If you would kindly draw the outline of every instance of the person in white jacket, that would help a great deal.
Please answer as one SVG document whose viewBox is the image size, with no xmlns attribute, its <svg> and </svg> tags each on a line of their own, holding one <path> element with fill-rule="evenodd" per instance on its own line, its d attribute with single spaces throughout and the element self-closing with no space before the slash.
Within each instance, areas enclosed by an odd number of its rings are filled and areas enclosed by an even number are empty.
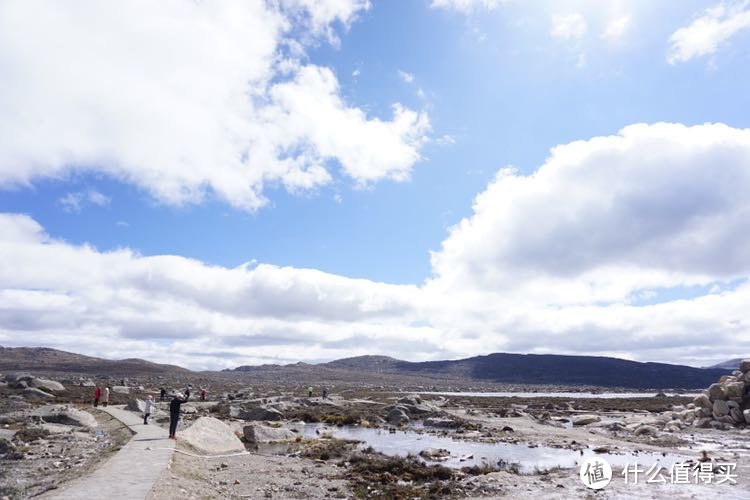
<svg viewBox="0 0 750 500">
<path fill-rule="evenodd" d="M 153 397 L 152 395 L 148 395 L 146 402 L 145 400 L 144 415 L 144 425 L 148 425 L 148 419 L 151 413 L 154 406 L 154 402 Z"/>
</svg>

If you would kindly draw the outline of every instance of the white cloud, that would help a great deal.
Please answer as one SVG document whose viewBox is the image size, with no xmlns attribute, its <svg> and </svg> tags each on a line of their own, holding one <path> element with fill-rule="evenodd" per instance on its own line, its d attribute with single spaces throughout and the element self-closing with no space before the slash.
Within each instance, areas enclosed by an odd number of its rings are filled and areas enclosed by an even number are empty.
<svg viewBox="0 0 750 500">
<path fill-rule="evenodd" d="M 402 70 L 398 70 L 398 75 L 400 79 L 406 83 L 410 83 L 409 84 L 414 82 L 414 75 L 411 73 Z"/>
<path fill-rule="evenodd" d="M 270 183 L 281 183 L 290 190 L 312 189 L 333 179 L 337 163 L 357 184 L 408 177 L 428 128 L 427 116 L 396 104 L 390 121 L 372 117 L 341 99 L 336 78 L 329 69 L 306 62 L 305 47 L 320 36 L 333 40 L 333 24 L 346 27 L 370 6 L 368 1 L 352 0 L 263 2 L 259 0 L 215 3 L 174 0 L 162 2 L 131 1 L 113 8 L 100 2 L 60 2 L 8 1 L 0 4 L 0 115 L 0 186 L 29 185 L 42 178 L 64 178 L 73 173 L 95 171 L 138 186 L 163 202 L 173 204 L 200 202 L 207 194 L 218 196 L 238 208 L 253 210 L 264 204 L 263 188 Z M 269 127 L 269 120 L 281 117 L 296 128 L 279 135 L 279 126 Z M 347 148 L 335 146 L 342 124 L 353 141 Z M 315 107 L 316 115 L 306 114 L 312 97 L 323 100 Z M 363 167 L 351 167 L 354 155 L 367 159 Z"/>
<path fill-rule="evenodd" d="M 689 26 L 680 28 L 671 35 L 669 40 L 670 46 L 667 56 L 668 63 L 673 64 L 689 61 L 694 58 L 714 54 L 722 44 L 727 43 L 729 39 L 742 30 L 750 29 L 750 1 L 745 1 L 723 2 L 702 12 Z"/>
<path fill-rule="evenodd" d="M 625 15 L 609 20 L 606 25 L 601 37 L 611 41 L 618 41 L 622 39 L 630 27 L 631 21 L 629 16 Z"/>
<path fill-rule="evenodd" d="M 550 33 L 552 37 L 567 39 L 577 39 L 583 37 L 587 31 L 587 22 L 583 15 L 576 13 L 565 15 L 554 15 L 552 18 Z"/>
<path fill-rule="evenodd" d="M 99 206 L 107 206 L 111 202 L 111 198 L 95 190 L 91 189 L 87 191 L 70 192 L 58 199 L 58 202 L 64 211 L 71 213 L 80 213 L 83 208 L 88 204 L 91 204 Z"/>
<path fill-rule="evenodd" d="M 474 10 L 484 9 L 485 10 L 492 10 L 502 3 L 506 2 L 508 0 L 432 0 L 431 7 L 434 8 L 440 8 L 453 10 L 465 13 L 468 13 Z"/>
<path fill-rule="evenodd" d="M 750 250 L 750 131 L 717 124 L 693 126 L 661 123 L 630 125 L 614 135 L 557 145 L 536 172 L 526 176 L 506 167 L 475 200 L 472 214 L 454 227 L 432 259 L 434 277 L 420 286 L 385 284 L 316 271 L 253 263 L 231 269 L 177 256 L 143 256 L 126 249 L 108 252 L 52 239 L 37 222 L 25 215 L 0 214 L 0 345 L 46 345 L 91 354 L 125 357 L 136 356 L 199 368 L 232 366 L 249 362 L 319 360 L 362 354 L 393 354 L 406 359 L 454 358 L 496 351 L 613 354 L 634 359 L 703 364 L 749 353 Z"/>
<path fill-rule="evenodd" d="M 718 123 L 695 126 L 661 123 L 652 125 L 638 124 L 626 127 L 616 135 L 574 142 L 553 148 L 548 159 L 533 175 L 523 176 L 509 168 L 502 169 L 487 189 L 475 198 L 474 214 L 453 227 L 441 250 L 431 256 L 438 282 L 451 289 L 471 288 L 521 296 L 525 300 L 543 304 L 584 303 L 623 301 L 641 288 L 681 286 L 730 279 L 750 275 L 750 223 L 745 215 L 750 212 L 750 130 L 736 129 Z"/>
</svg>

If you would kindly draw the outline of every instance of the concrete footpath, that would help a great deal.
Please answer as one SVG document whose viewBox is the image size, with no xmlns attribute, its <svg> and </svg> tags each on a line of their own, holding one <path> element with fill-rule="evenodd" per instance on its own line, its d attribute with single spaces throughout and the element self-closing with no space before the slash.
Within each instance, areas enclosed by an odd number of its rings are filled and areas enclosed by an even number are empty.
<svg viewBox="0 0 750 500">
<path fill-rule="evenodd" d="M 175 442 L 167 438 L 168 431 L 154 424 L 143 425 L 142 416 L 138 413 L 111 407 L 99 409 L 108 413 L 128 426 L 136 434 L 117 453 L 90 474 L 67 483 L 57 490 L 49 492 L 40 498 L 52 500 L 89 500 L 94 499 L 121 500 L 136 500 L 145 498 L 169 463 L 174 451 Z M 149 450 L 146 448 L 159 448 Z"/>
</svg>

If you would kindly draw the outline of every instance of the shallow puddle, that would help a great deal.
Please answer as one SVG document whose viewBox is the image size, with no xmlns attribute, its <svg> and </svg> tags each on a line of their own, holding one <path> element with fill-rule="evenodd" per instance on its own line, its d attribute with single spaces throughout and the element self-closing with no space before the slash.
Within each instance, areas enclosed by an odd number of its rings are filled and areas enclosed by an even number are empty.
<svg viewBox="0 0 750 500">
<path fill-rule="evenodd" d="M 360 448 L 372 447 L 376 451 L 389 455 L 405 456 L 409 454 L 418 455 L 420 451 L 430 448 L 447 449 L 450 453 L 450 458 L 440 461 L 424 460 L 429 463 L 439 463 L 448 467 L 456 468 L 478 465 L 491 465 L 489 466 L 516 464 L 520 473 L 530 473 L 557 468 L 574 468 L 587 458 L 594 456 L 605 458 L 613 468 L 619 469 L 630 463 L 638 462 L 641 466 L 651 467 L 655 463 L 668 470 L 675 462 L 684 462 L 688 458 L 683 456 L 646 453 L 598 454 L 589 449 L 582 450 L 584 452 L 542 446 L 530 447 L 526 444 L 496 443 L 492 444 L 464 441 L 457 439 L 407 431 L 390 432 L 386 429 L 376 429 L 356 427 L 330 427 L 320 424 L 309 424 L 296 427 L 304 438 L 317 438 L 325 434 L 330 434 L 337 438 L 361 441 Z M 262 453 L 284 454 L 288 451 L 288 445 L 266 445 L 261 448 Z"/>
</svg>

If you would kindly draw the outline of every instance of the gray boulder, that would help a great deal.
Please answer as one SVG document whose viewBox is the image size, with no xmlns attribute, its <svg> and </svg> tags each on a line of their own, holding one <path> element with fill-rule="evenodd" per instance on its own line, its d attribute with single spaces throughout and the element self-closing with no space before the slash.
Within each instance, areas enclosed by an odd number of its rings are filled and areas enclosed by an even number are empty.
<svg viewBox="0 0 750 500">
<path fill-rule="evenodd" d="M 31 386 L 37 388 L 42 389 L 48 391 L 64 391 L 65 387 L 59 382 L 51 380 L 40 378 L 33 378 L 30 383 Z"/>
<path fill-rule="evenodd" d="M 731 382 L 725 385 L 725 392 L 728 398 L 741 398 L 743 395 L 745 384 L 742 382 Z"/>
<path fill-rule="evenodd" d="M 409 423 L 410 419 L 405 409 L 398 406 L 391 409 L 388 414 L 387 419 L 390 424 L 398 426 L 405 425 Z"/>
<path fill-rule="evenodd" d="M 750 424 L 750 409 L 747 409 L 743 411 L 743 414 L 744 420 L 746 424 Z"/>
<path fill-rule="evenodd" d="M 744 373 L 750 372 L 750 359 L 743 359 L 740 363 L 740 370 Z"/>
<path fill-rule="evenodd" d="M 45 399 L 50 400 L 55 398 L 55 396 L 37 388 L 30 387 L 23 389 L 22 394 L 28 397 L 34 397 L 40 399 Z"/>
<path fill-rule="evenodd" d="M 240 411 L 239 418 L 248 421 L 281 421 L 285 416 L 277 409 L 260 407 L 252 409 Z"/>
<path fill-rule="evenodd" d="M 294 440 L 297 437 L 295 433 L 288 429 L 271 427 L 258 424 L 252 424 L 243 427 L 243 436 L 248 443 L 260 443 L 281 442 Z"/>
<path fill-rule="evenodd" d="M 601 421 L 601 417 L 594 415 L 579 415 L 581 416 L 576 416 L 572 418 L 572 424 L 575 426 L 583 426 L 597 422 Z"/>
<path fill-rule="evenodd" d="M 41 419 L 46 422 L 74 426 L 93 428 L 97 426 L 97 421 L 90 413 L 65 405 L 47 405 L 34 410 L 31 415 Z"/>
<path fill-rule="evenodd" d="M 181 443 L 200 454 L 209 455 L 238 453 L 245 451 L 244 445 L 228 425 L 217 419 L 212 417 L 201 417 L 194 422 L 189 428 L 176 435 Z"/>
<path fill-rule="evenodd" d="M 451 428 L 455 427 L 459 424 L 452 419 L 440 417 L 433 417 L 424 419 L 424 426 L 443 428 Z"/>
<path fill-rule="evenodd" d="M 729 414 L 729 406 L 726 401 L 722 400 L 715 400 L 713 407 L 713 416 L 718 419 L 719 418 L 725 416 Z"/>
<path fill-rule="evenodd" d="M 708 396 L 712 401 L 721 400 L 726 398 L 723 387 L 718 383 L 714 383 L 709 386 L 708 391 Z"/>
<path fill-rule="evenodd" d="M 645 435 L 658 436 L 658 430 L 656 427 L 649 425 L 642 425 L 635 430 L 634 433 L 637 436 Z"/>
<path fill-rule="evenodd" d="M 710 397 L 705 394 L 701 394 L 694 398 L 694 402 L 695 406 L 702 408 L 712 409 L 712 404 L 709 398 Z"/>
</svg>

